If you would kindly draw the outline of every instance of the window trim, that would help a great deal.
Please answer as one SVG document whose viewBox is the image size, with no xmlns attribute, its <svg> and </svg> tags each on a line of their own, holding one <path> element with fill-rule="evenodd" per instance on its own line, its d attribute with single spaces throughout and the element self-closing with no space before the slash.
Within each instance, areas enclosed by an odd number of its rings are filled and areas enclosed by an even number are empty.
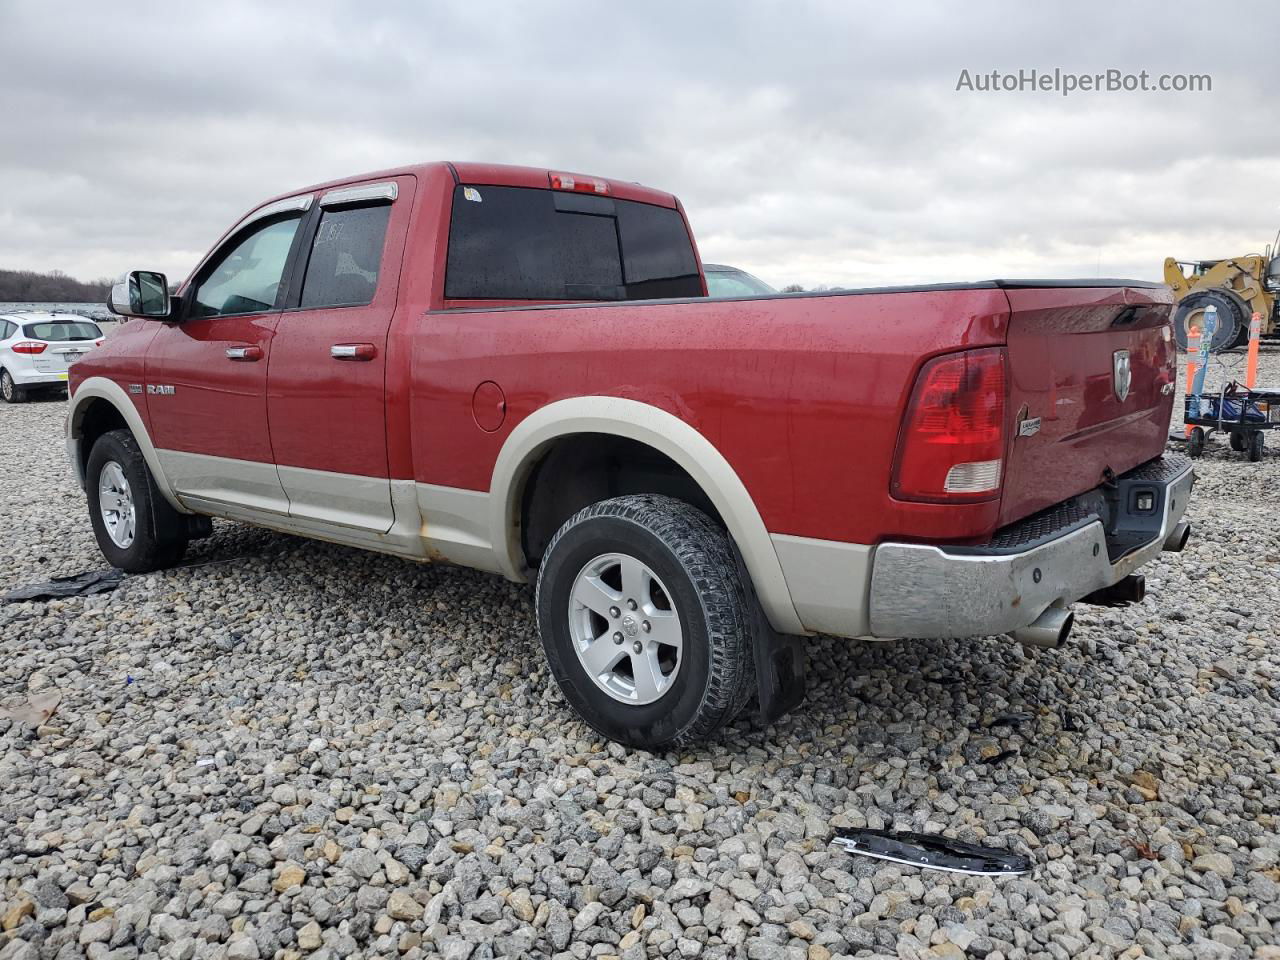
<svg viewBox="0 0 1280 960">
<path fill-rule="evenodd" d="M 237 224 L 229 234 L 234 235 L 246 227 L 262 219 L 284 213 L 299 211 L 305 212 L 309 210 L 314 198 L 314 194 L 305 194 L 297 196 L 285 198 L 265 205 L 250 213 Z"/>
<path fill-rule="evenodd" d="M 319 206 L 324 207 L 349 204 L 366 205 L 365 201 L 394 203 L 398 196 L 398 185 L 394 180 L 378 183 L 340 188 L 326 192 L 321 198 Z"/>
</svg>

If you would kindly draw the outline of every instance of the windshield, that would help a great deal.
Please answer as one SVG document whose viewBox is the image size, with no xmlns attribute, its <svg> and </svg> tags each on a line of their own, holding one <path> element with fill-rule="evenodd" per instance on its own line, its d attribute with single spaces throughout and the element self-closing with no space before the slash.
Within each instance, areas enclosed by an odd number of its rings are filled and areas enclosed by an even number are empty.
<svg viewBox="0 0 1280 960">
<path fill-rule="evenodd" d="M 772 287 L 744 271 L 733 269 L 728 270 L 707 270 L 706 277 L 710 297 L 741 297 L 767 295 L 777 293 Z"/>
<path fill-rule="evenodd" d="M 96 340 L 102 336 L 102 331 L 96 324 L 86 321 L 50 321 L 24 325 L 23 330 L 24 336 L 34 339 L 52 342 L 84 340 Z"/>
</svg>

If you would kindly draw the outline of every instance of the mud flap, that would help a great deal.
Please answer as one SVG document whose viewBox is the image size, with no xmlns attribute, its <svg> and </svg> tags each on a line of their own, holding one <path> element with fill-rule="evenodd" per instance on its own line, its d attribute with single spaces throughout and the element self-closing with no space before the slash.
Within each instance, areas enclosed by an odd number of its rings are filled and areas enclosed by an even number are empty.
<svg viewBox="0 0 1280 960">
<path fill-rule="evenodd" d="M 734 543 L 733 550 L 740 578 L 747 595 L 754 659 L 759 717 L 762 723 L 769 724 L 792 710 L 804 700 L 806 692 L 805 654 L 801 637 L 778 633 L 769 622 L 760 603 L 740 552 Z"/>
</svg>

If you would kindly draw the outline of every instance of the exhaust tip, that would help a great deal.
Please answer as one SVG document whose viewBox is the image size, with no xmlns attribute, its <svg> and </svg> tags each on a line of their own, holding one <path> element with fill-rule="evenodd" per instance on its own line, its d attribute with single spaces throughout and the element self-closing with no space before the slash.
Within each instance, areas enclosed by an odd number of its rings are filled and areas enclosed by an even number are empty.
<svg viewBox="0 0 1280 960">
<path fill-rule="evenodd" d="M 1180 552 L 1185 548 L 1191 533 L 1191 524 L 1186 521 L 1182 521 L 1177 524 L 1164 543 L 1164 550 L 1170 552 Z"/>
<path fill-rule="evenodd" d="M 1060 647 L 1068 639 L 1074 624 L 1074 613 L 1068 609 L 1057 607 L 1051 607 L 1043 613 L 1031 624 L 1013 631 L 1009 635 L 1023 645 L 1045 649 L 1054 649 Z"/>
</svg>

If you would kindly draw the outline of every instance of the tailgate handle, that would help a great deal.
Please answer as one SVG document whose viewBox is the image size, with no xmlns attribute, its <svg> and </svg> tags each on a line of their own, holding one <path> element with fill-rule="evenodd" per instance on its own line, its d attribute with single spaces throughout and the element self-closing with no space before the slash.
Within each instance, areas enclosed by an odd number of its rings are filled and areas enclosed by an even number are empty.
<svg viewBox="0 0 1280 960">
<path fill-rule="evenodd" d="M 370 361 L 374 359 L 377 353 L 374 344 L 368 343 L 344 343 L 331 345 L 330 354 L 333 359 L 352 361 Z"/>
<path fill-rule="evenodd" d="M 225 354 L 228 359 L 235 361 L 249 362 L 261 360 L 263 354 L 262 349 L 258 346 L 254 345 L 246 345 L 226 348 Z"/>
</svg>

